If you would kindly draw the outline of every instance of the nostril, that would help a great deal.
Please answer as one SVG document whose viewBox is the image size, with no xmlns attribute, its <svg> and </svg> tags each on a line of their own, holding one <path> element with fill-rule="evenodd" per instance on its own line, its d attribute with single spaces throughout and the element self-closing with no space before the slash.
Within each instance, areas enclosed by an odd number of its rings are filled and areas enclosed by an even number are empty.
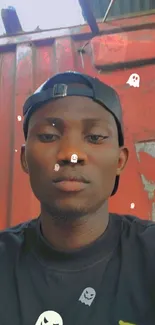
<svg viewBox="0 0 155 325">
<path fill-rule="evenodd" d="M 84 160 L 82 159 L 78 159 L 78 163 L 84 163 Z"/>
<path fill-rule="evenodd" d="M 61 164 L 66 165 L 70 163 L 70 161 L 66 159 L 67 160 L 63 160 L 62 159 Z"/>
<path fill-rule="evenodd" d="M 72 161 L 68 159 L 64 159 L 58 162 L 58 163 L 61 167 L 63 165 L 64 166 L 70 164 L 75 164 L 73 165 L 80 164 L 84 164 L 84 159 L 78 159 L 77 163 L 76 164 L 72 162 L 70 162 Z"/>
</svg>

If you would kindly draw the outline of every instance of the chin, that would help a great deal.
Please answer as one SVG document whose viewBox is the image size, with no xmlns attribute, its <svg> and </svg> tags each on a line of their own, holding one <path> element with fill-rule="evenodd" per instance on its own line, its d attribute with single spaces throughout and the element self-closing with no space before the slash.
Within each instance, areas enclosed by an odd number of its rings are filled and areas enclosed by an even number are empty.
<svg viewBox="0 0 155 325">
<path fill-rule="evenodd" d="M 44 205 L 44 209 L 55 219 L 58 220 L 69 221 L 73 221 L 83 217 L 84 216 L 88 213 L 88 205 L 82 205 L 79 201 L 79 204 L 78 204 L 74 202 L 65 202 L 58 200 L 60 201 L 55 201 L 54 204 L 48 204 Z"/>
</svg>

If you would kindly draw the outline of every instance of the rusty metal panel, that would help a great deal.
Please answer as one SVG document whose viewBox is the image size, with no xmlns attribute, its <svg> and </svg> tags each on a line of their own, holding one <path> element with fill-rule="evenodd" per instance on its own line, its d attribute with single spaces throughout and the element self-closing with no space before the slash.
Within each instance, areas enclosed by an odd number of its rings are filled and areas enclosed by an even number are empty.
<svg viewBox="0 0 155 325">
<path fill-rule="evenodd" d="M 149 11 L 150 10 L 155 9 L 155 2 L 151 0 L 126 0 L 128 1 L 120 0 L 115 0 L 113 4 L 109 13 L 109 17 L 117 17 L 134 13 Z M 95 18 L 99 19 L 103 18 L 106 11 L 110 2 L 110 0 L 90 0 L 90 5 L 94 14 Z"/>
<path fill-rule="evenodd" d="M 12 185 L 11 181 L 13 172 L 12 164 L 13 156 L 12 148 L 13 146 L 14 128 L 12 123 L 13 117 L 14 90 L 14 85 L 15 65 L 15 53 L 6 53 L 0 55 L 0 154 L 1 152 L 0 159 L 0 219 L 0 228 L 4 228 L 9 222 L 11 206 L 12 198 L 12 191 L 11 187 Z"/>
<path fill-rule="evenodd" d="M 141 64 L 146 61 L 149 62 L 154 60 L 154 50 L 155 30 L 151 28 L 151 29 L 147 28 L 147 29 L 124 32 L 112 34 L 96 37 L 91 42 L 92 46 L 93 58 L 94 65 L 99 68 L 99 67 L 104 68 L 102 67 L 117 65 L 122 64 L 126 65 L 130 62 L 135 62 L 135 64 Z"/>
<path fill-rule="evenodd" d="M 27 96 L 31 94 L 36 88 L 49 77 L 57 72 L 60 72 L 71 69 L 97 76 L 102 80 L 115 87 L 119 94 L 122 102 L 125 126 L 125 138 L 130 151 L 130 157 L 128 165 L 121 178 L 120 187 L 118 193 L 110 201 L 110 210 L 120 213 L 132 213 L 141 217 L 155 220 L 155 181 L 154 174 L 155 144 L 155 130 L 154 126 L 155 116 L 154 104 L 155 100 L 155 95 L 154 88 L 155 64 L 147 62 L 140 66 L 133 66 L 131 61 L 134 61 L 134 52 L 136 61 L 141 58 L 141 50 L 139 50 L 138 43 L 134 43 L 133 50 L 133 54 L 128 55 L 125 64 L 131 64 L 127 67 L 116 67 L 115 57 L 113 55 L 113 51 L 109 50 L 107 59 L 105 56 L 103 43 L 99 50 L 97 39 L 86 47 L 86 52 L 81 54 L 79 50 L 90 36 L 89 31 L 89 27 L 84 26 L 73 29 L 62 30 L 62 34 L 60 36 L 60 30 L 48 32 L 43 34 L 36 33 L 32 33 L 10 38 L 0 38 L 0 150 L 1 154 L 0 165 L 0 229 L 16 224 L 35 217 L 39 212 L 39 203 L 32 193 L 27 175 L 23 173 L 20 164 L 20 148 L 24 140 L 22 129 L 22 106 Z M 140 88 L 127 87 L 126 82 L 130 75 L 135 72 L 141 76 L 141 83 Z M 155 52 L 151 38 L 154 35 L 153 28 L 148 39 L 147 46 L 153 57 Z M 151 25 L 155 20 L 155 16 L 151 15 L 141 19 L 141 25 L 146 23 Z M 135 23 L 139 24 L 139 18 L 135 19 L 128 19 L 124 24 L 135 26 Z M 143 58 L 151 59 L 149 53 L 143 51 Z M 111 59 L 111 70 L 104 69 L 106 66 Z M 109 26 L 101 24 L 102 28 L 104 28 L 110 31 Z M 100 68 L 97 63 L 100 57 L 102 57 L 102 62 L 100 58 Z M 93 45 L 96 50 L 96 54 L 94 55 Z M 118 23 L 116 20 L 114 24 L 116 27 Z M 137 38 L 141 37 L 138 31 Z M 144 26 L 142 26 L 142 32 L 144 32 Z"/>
<path fill-rule="evenodd" d="M 123 213 L 124 210 L 130 207 L 143 218 L 147 218 L 155 220 L 155 179 L 154 175 L 155 143 L 155 124 L 154 126 L 155 114 L 154 106 L 155 98 L 155 94 L 154 90 L 155 84 L 155 46 L 154 42 L 155 34 L 152 24 L 145 29 L 143 24 L 140 29 L 129 30 L 125 32 L 105 35 L 94 38 L 91 42 L 93 61 L 96 68 L 100 73 L 100 78 L 108 83 L 116 89 L 120 96 L 123 106 L 125 129 L 126 140 L 130 149 L 130 159 L 127 167 L 121 178 L 121 182 L 119 194 L 122 190 L 123 200 L 121 195 L 117 195 L 111 199 L 111 210 L 114 211 L 118 209 Z M 140 88 L 130 87 L 126 82 L 133 73 L 140 75 Z M 123 187 L 127 189 L 128 195 L 123 195 L 123 191 Z M 139 207 L 143 205 L 143 211 Z"/>
</svg>

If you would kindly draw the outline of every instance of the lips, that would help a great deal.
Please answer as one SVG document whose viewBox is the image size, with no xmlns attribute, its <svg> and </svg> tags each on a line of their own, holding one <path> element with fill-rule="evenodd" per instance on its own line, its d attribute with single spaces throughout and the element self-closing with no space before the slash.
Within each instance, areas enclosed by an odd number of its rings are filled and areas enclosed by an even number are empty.
<svg viewBox="0 0 155 325">
<path fill-rule="evenodd" d="M 62 191 L 67 192 L 76 192 L 84 190 L 88 185 L 89 182 L 85 179 L 82 177 L 77 177 L 73 176 L 75 177 L 61 177 L 56 179 L 53 183 L 56 188 Z"/>
</svg>

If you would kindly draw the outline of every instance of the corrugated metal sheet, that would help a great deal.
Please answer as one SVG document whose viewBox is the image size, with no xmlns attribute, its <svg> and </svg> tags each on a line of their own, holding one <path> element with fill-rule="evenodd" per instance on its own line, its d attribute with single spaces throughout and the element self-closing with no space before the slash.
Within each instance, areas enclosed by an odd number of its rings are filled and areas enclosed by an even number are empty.
<svg viewBox="0 0 155 325">
<path fill-rule="evenodd" d="M 109 13 L 109 17 L 116 17 L 124 15 L 146 11 L 150 10 L 155 9 L 155 1 L 153 0 L 115 0 Z M 110 0 L 90 0 L 90 4 L 93 11 L 94 15 L 97 19 L 103 18 L 104 15 L 107 9 L 110 2 Z"/>
<path fill-rule="evenodd" d="M 128 165 L 121 178 L 120 189 L 118 193 L 110 202 L 110 210 L 120 213 L 134 213 L 142 218 L 155 219 L 155 188 L 154 167 L 155 130 L 154 126 L 155 116 L 154 104 L 155 100 L 154 86 L 155 64 L 147 65 L 140 67 L 133 67 L 117 70 L 113 62 L 116 57 L 116 53 L 110 43 L 106 44 L 109 52 L 107 53 L 105 61 L 104 48 L 100 47 L 95 55 L 93 47 L 87 46 L 86 53 L 81 56 L 78 50 L 85 43 L 89 36 L 89 28 L 85 26 L 74 29 L 61 30 L 27 34 L 6 38 L 0 38 L 0 150 L 1 154 L 0 165 L 0 229 L 19 223 L 34 217 L 39 213 L 39 204 L 32 193 L 27 175 L 24 174 L 20 166 L 20 148 L 24 141 L 22 130 L 22 106 L 27 96 L 31 94 L 38 86 L 54 73 L 67 70 L 75 70 L 98 76 L 102 80 L 115 87 L 120 95 L 124 114 L 126 142 L 130 151 L 130 159 Z M 150 37 L 154 38 L 154 34 L 152 29 L 148 34 L 143 30 L 135 35 L 134 50 L 127 58 L 134 59 L 134 52 L 136 57 L 141 54 L 139 42 L 148 42 L 143 48 L 143 55 L 147 56 L 147 50 L 145 55 L 144 49 L 150 49 Z M 141 88 L 126 88 L 126 82 L 132 72 L 137 72 L 141 77 Z M 123 21 L 120 23 L 126 25 L 143 23 L 152 24 L 155 20 L 155 16 L 140 18 Z M 98 68 L 98 61 L 104 68 L 111 59 L 111 72 L 102 70 L 102 67 Z M 107 24 L 100 24 L 103 30 L 110 28 Z M 152 50 L 152 57 L 155 51 Z M 92 55 L 91 47 L 93 51 L 93 58 Z M 115 25 L 119 23 L 116 20 Z M 151 46 L 153 46 L 152 39 Z"/>
</svg>

